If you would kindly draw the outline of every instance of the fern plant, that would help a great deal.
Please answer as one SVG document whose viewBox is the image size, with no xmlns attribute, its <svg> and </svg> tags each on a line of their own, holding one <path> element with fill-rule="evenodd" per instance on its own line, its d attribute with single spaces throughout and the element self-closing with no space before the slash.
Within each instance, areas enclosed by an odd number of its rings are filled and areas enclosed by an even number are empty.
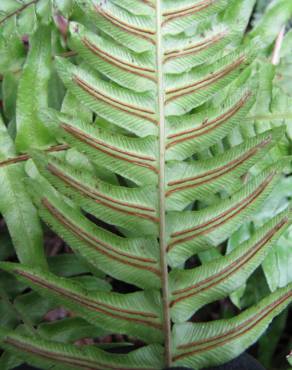
<svg viewBox="0 0 292 370">
<path fill-rule="evenodd" d="M 203 262 L 206 251 L 224 250 L 224 241 L 260 209 L 278 183 L 290 161 L 289 156 L 278 160 L 279 143 L 284 141 L 285 127 L 277 127 L 259 133 L 248 116 L 260 95 L 258 52 L 266 53 L 266 42 L 271 36 L 270 29 L 261 27 L 244 40 L 244 35 L 255 1 L 215 1 L 183 0 L 176 3 L 169 0 L 110 0 L 106 1 L 78 0 L 70 27 L 69 46 L 76 54 L 75 59 L 55 58 L 54 64 L 67 90 L 61 109 L 42 109 L 48 104 L 38 95 L 42 88 L 33 90 L 36 106 L 28 116 L 24 94 L 19 102 L 16 143 L 20 151 L 29 149 L 33 162 L 28 171 L 27 188 L 42 218 L 89 266 L 93 274 L 102 273 L 136 287 L 134 292 L 124 294 L 97 287 L 90 289 L 81 281 L 58 276 L 48 269 L 40 256 L 33 261 L 41 261 L 41 268 L 19 249 L 20 264 L 2 262 L 1 267 L 40 294 L 64 306 L 92 325 L 105 331 L 139 339 L 141 347 L 126 354 L 113 354 L 95 346 L 79 347 L 71 343 L 51 340 L 38 331 L 0 329 L 3 348 L 42 368 L 91 369 L 161 369 L 167 366 L 186 366 L 198 369 L 227 362 L 240 354 L 258 339 L 272 321 L 292 300 L 292 285 L 281 288 L 233 318 L 204 322 L 195 322 L 190 318 L 208 304 L 226 297 L 241 287 L 266 257 L 275 243 L 291 222 L 291 211 L 287 209 L 273 217 L 230 253 L 189 268 L 188 261 L 197 254 Z M 32 76 L 40 70 L 46 71 L 51 62 L 48 49 L 49 30 L 41 27 L 41 32 L 35 35 L 19 88 L 24 91 Z M 292 13 L 291 1 L 278 2 L 279 12 L 287 17 Z M 50 154 L 39 149 L 53 144 L 59 154 Z M 257 175 L 253 176 L 249 170 L 256 167 Z"/>
</svg>

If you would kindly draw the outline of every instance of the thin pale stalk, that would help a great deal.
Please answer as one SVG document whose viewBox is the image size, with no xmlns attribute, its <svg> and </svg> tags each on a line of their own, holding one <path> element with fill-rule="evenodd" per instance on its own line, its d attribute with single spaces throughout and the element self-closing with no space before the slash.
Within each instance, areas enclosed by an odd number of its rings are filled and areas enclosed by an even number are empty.
<svg viewBox="0 0 292 370">
<path fill-rule="evenodd" d="M 166 149 L 165 140 L 165 113 L 164 109 L 165 101 L 163 67 L 163 39 L 161 27 L 162 23 L 162 7 L 161 0 L 157 0 L 156 13 L 157 24 L 156 28 L 157 36 L 157 40 L 156 45 L 157 49 L 156 53 L 157 59 L 158 100 L 159 120 L 159 161 L 160 165 L 159 176 L 159 199 L 160 221 L 160 230 L 159 234 L 160 248 L 160 258 L 162 278 L 162 292 L 164 329 L 165 337 L 165 360 L 166 366 L 171 366 L 171 326 L 169 304 L 168 270 L 166 250 L 167 249 L 166 234 L 165 196 L 165 147 Z"/>
<path fill-rule="evenodd" d="M 281 51 L 285 34 L 285 32 L 286 26 L 283 26 L 278 35 L 276 40 L 275 45 L 272 56 L 272 64 L 274 65 L 278 65 L 280 62 Z"/>
</svg>

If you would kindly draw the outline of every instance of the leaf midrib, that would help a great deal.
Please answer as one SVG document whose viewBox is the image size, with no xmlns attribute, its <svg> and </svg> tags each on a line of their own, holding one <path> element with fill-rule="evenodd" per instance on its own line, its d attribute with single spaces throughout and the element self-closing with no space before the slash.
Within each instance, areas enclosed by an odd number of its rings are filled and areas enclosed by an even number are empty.
<svg viewBox="0 0 292 370">
<path fill-rule="evenodd" d="M 171 326 L 169 304 L 169 294 L 168 269 L 166 252 L 167 248 L 166 233 L 166 216 L 165 212 L 166 208 L 166 197 L 165 160 L 166 142 L 165 138 L 166 134 L 165 121 L 165 91 L 163 71 L 163 38 L 162 29 L 163 17 L 161 0 L 157 0 L 156 5 L 156 52 L 157 82 L 158 80 L 157 91 L 158 108 L 159 118 L 159 184 L 158 188 L 159 194 L 159 237 L 160 253 L 161 275 L 162 294 L 163 316 L 163 322 L 165 342 L 165 363 L 167 367 L 171 366 L 172 359 L 171 352 Z"/>
</svg>

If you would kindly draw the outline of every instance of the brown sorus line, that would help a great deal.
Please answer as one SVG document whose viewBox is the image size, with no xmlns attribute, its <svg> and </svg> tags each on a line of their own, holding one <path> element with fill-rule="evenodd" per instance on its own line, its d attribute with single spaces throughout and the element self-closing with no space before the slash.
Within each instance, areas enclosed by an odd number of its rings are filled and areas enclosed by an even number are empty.
<svg viewBox="0 0 292 370">
<path fill-rule="evenodd" d="M 64 128 L 64 126 L 68 127 L 68 128 L 72 127 L 72 130 L 81 134 L 87 137 L 92 139 L 95 143 L 113 151 L 123 154 L 127 156 L 135 158 L 146 161 L 154 162 L 157 160 L 153 157 L 151 157 L 135 153 L 129 152 L 130 151 L 123 150 L 110 144 L 109 144 L 105 141 L 100 140 L 96 138 L 92 138 L 91 136 L 87 135 L 82 131 L 77 128 L 76 128 L 65 123 L 62 123 L 62 127 Z"/>
<path fill-rule="evenodd" d="M 200 126 L 176 133 L 168 136 L 167 139 L 170 139 L 175 138 L 189 134 L 204 129 L 210 125 L 214 124 L 223 119 L 231 117 L 230 116 L 230 114 L 233 115 L 233 113 L 238 111 L 238 108 L 242 107 L 242 106 L 251 95 L 251 92 L 248 92 L 235 104 L 227 111 L 209 122 L 208 118 L 204 120 Z"/>
<path fill-rule="evenodd" d="M 215 169 L 208 171 L 199 176 L 171 182 L 167 185 L 172 186 L 182 184 L 188 182 L 192 182 L 196 180 L 203 179 L 211 175 L 215 175 L 203 180 L 198 182 L 183 186 L 177 187 L 166 192 L 167 197 L 173 193 L 202 185 L 214 180 L 235 169 L 243 163 L 251 158 L 258 153 L 258 150 L 266 145 L 271 142 L 271 138 L 265 140 L 261 143 L 256 146 L 257 147 L 252 148 L 246 153 L 239 157 L 240 158 L 235 159 L 224 166 L 219 167 Z"/>
<path fill-rule="evenodd" d="M 16 269 L 14 272 L 25 278 L 29 280 L 33 283 L 53 291 L 66 297 L 74 300 L 80 304 L 81 306 L 85 306 L 87 309 L 99 312 L 103 314 L 108 315 L 114 318 L 122 319 L 128 321 L 132 321 L 151 326 L 152 327 L 160 329 L 161 325 L 147 320 L 123 316 L 121 314 L 126 313 L 124 314 L 135 315 L 140 316 L 148 318 L 157 318 L 159 317 L 151 313 L 147 313 L 128 310 L 118 308 L 114 306 L 110 306 L 102 302 L 94 301 L 90 300 L 83 295 L 78 295 L 72 292 L 69 292 L 59 287 L 50 284 L 31 274 L 27 272 L 21 271 Z M 113 313 L 105 310 L 117 311 L 119 313 Z"/>
<path fill-rule="evenodd" d="M 221 345 L 227 343 L 231 340 L 241 336 L 250 330 L 251 330 L 259 323 L 267 317 L 276 308 L 287 300 L 291 298 L 292 292 L 289 292 L 277 301 L 271 304 L 266 307 L 260 312 L 253 317 L 242 324 L 236 328 L 222 335 L 208 339 L 203 340 L 179 346 L 178 348 L 181 349 L 189 348 L 215 342 L 214 344 L 211 344 L 206 347 L 201 348 L 175 356 L 173 359 L 175 361 L 182 358 L 186 357 L 205 351 L 210 350 L 214 348 L 219 344 Z M 216 343 L 217 339 L 220 341 Z M 248 326 L 245 328 L 246 324 Z M 241 331 L 241 329 L 245 329 Z"/>
<path fill-rule="evenodd" d="M 150 75 L 146 72 L 153 73 L 155 72 L 155 70 L 149 68 L 143 67 L 129 63 L 123 62 L 124 61 L 118 59 L 102 50 L 85 38 L 83 38 L 82 41 L 87 48 L 94 54 L 99 56 L 100 58 L 108 63 L 113 65 L 125 71 L 153 81 L 157 81 L 155 76 L 148 76 Z M 136 70 L 140 70 L 141 72 L 136 71 Z M 145 72 L 147 73 L 142 73 Z"/>
<path fill-rule="evenodd" d="M 70 230 L 74 234 L 77 239 L 81 239 L 92 247 L 100 253 L 106 255 L 108 258 L 116 260 L 124 264 L 132 266 L 136 268 L 149 271 L 160 277 L 160 271 L 155 268 L 149 266 L 145 266 L 145 263 L 149 263 L 154 264 L 154 260 L 137 256 L 131 255 L 117 250 L 110 245 L 101 241 L 97 239 L 93 236 L 87 233 L 76 225 L 71 222 L 52 205 L 45 197 L 42 201 L 43 206 L 49 211 L 51 215 L 59 221 L 62 225 Z M 133 259 L 137 261 L 137 263 L 123 259 L 125 258 Z M 119 256 L 115 256 L 110 253 L 111 252 Z"/>
<path fill-rule="evenodd" d="M 191 55 L 199 52 L 206 49 L 216 43 L 222 40 L 226 33 L 223 32 L 215 36 L 205 40 L 201 42 L 185 48 L 181 50 L 177 50 L 171 51 L 165 53 L 166 57 L 164 59 L 164 63 L 168 61 L 173 59 L 182 57 L 187 55 Z"/>
<path fill-rule="evenodd" d="M 159 219 L 150 215 L 142 213 L 130 211 L 126 209 L 111 205 L 102 200 L 97 198 L 105 198 L 109 202 L 113 203 L 117 203 L 114 198 L 105 197 L 101 194 L 96 191 L 89 189 L 82 184 L 76 181 L 75 179 L 71 178 L 57 169 L 57 168 L 50 164 L 46 167 L 51 173 L 60 179 L 67 184 L 71 186 L 82 194 L 87 196 L 104 206 L 112 209 L 119 212 L 128 214 L 131 216 L 135 216 L 140 218 L 144 218 L 156 223 L 160 220 Z M 123 204 L 122 205 L 127 207 L 131 207 L 131 205 Z M 132 206 L 132 208 L 138 208 L 133 206 Z"/>
<path fill-rule="evenodd" d="M 208 232 L 225 223 L 231 219 L 255 201 L 259 195 L 263 192 L 270 182 L 275 174 L 276 173 L 272 173 L 272 174 L 268 176 L 266 180 L 250 195 L 242 201 L 213 219 L 205 223 L 206 224 L 199 225 L 191 229 L 178 232 L 173 234 L 172 237 L 191 233 L 199 229 L 207 227 L 206 229 L 199 232 L 188 237 L 183 238 L 173 241 L 175 242 L 170 243 L 167 249 L 168 250 L 172 249 L 176 244 L 188 241 L 193 239 L 196 237 L 203 235 Z M 218 219 L 220 222 L 211 227 Z M 227 214 L 227 218 L 220 220 L 221 218 L 226 216 Z"/>
<path fill-rule="evenodd" d="M 153 3 L 149 0 L 142 0 L 140 1 L 148 5 L 153 8 L 155 7 Z"/>
<path fill-rule="evenodd" d="M 142 113 L 154 115 L 156 113 L 155 112 L 149 109 L 143 108 L 130 104 L 122 102 L 117 99 L 114 98 L 94 89 L 93 87 L 89 85 L 84 81 L 79 78 L 80 77 L 75 76 L 74 81 L 79 85 L 83 87 L 87 87 L 89 90 L 94 91 L 95 94 L 98 95 L 98 98 L 110 104 L 109 102 L 111 102 L 115 107 L 119 106 L 119 105 L 128 107 L 128 108 Z"/>
<path fill-rule="evenodd" d="M 287 225 L 288 221 L 287 216 L 282 220 L 259 241 L 254 245 L 243 255 L 235 261 L 229 266 L 222 270 L 218 273 L 196 284 L 186 288 L 178 290 L 173 292 L 174 295 L 178 295 L 189 292 L 196 289 L 198 290 L 183 296 L 179 297 L 171 302 L 170 307 L 172 307 L 177 303 L 183 300 L 191 297 L 206 290 L 211 288 L 216 285 L 228 278 L 237 271 L 245 264 L 249 261 L 266 245 L 283 226 Z M 209 285 L 205 286 L 203 285 L 210 283 Z M 215 279 L 219 278 L 219 280 Z"/>
<path fill-rule="evenodd" d="M 79 140 L 104 153 L 115 158 L 134 164 L 143 167 L 147 168 L 156 173 L 158 173 L 158 169 L 155 167 L 149 164 L 136 160 L 132 160 L 126 157 L 121 156 L 117 154 L 111 153 L 109 150 L 103 149 L 99 147 L 100 143 L 93 138 L 89 136 L 77 129 L 65 123 L 62 123 L 61 127 L 67 132 Z"/>
<path fill-rule="evenodd" d="M 170 186 L 177 185 L 190 181 L 195 181 L 193 180 L 204 178 L 204 177 L 217 172 L 218 170 L 220 171 L 233 164 L 238 162 L 241 158 L 244 158 L 251 153 L 253 153 L 255 149 L 261 148 L 265 146 L 270 143 L 272 139 L 271 135 L 268 136 L 268 137 L 247 152 L 232 161 L 230 161 L 227 165 L 207 171 L 200 175 L 193 177 L 180 180 L 172 181 L 167 184 Z"/>
<path fill-rule="evenodd" d="M 20 349 L 20 350 L 40 356 L 50 360 L 54 360 L 61 361 L 67 363 L 72 366 L 77 366 L 82 368 L 85 370 L 102 370 L 106 369 L 111 370 L 141 370 L 137 368 L 125 368 L 120 366 L 115 368 L 113 365 L 109 365 L 92 360 L 88 359 L 84 359 L 84 361 L 79 358 L 75 358 L 67 355 L 54 352 L 50 352 L 41 348 L 36 348 L 38 347 L 25 343 L 21 342 L 16 339 L 7 337 L 4 341 L 6 343 Z M 150 369 L 142 369 L 145 370 L 154 370 L 149 368 Z"/>
<path fill-rule="evenodd" d="M 96 10 L 106 18 L 111 20 L 114 22 L 115 22 L 122 27 L 128 28 L 128 29 L 139 32 L 139 33 L 152 35 L 156 34 L 154 33 L 156 32 L 148 29 L 143 29 L 139 27 L 125 22 L 111 14 L 107 12 L 101 7 L 97 5 L 96 6 Z"/>
<path fill-rule="evenodd" d="M 242 201 L 231 208 L 225 211 L 221 214 L 209 221 L 190 229 L 181 231 L 180 232 L 176 232 L 171 235 L 173 237 L 179 236 L 184 234 L 192 232 L 207 226 L 221 218 L 223 215 L 223 217 L 227 215 L 231 212 L 237 209 L 240 205 L 244 204 L 247 200 L 251 199 L 253 196 L 257 196 L 261 191 L 265 189 L 265 188 L 269 183 L 275 174 L 274 170 L 263 182 L 260 186 L 253 191 L 249 196 L 242 200 Z"/>
<path fill-rule="evenodd" d="M 216 38 L 221 37 L 227 34 L 226 30 L 221 32 L 211 37 L 207 38 L 200 42 L 186 46 L 185 48 L 179 49 L 173 49 L 165 52 L 164 55 L 168 57 L 168 56 L 172 56 L 173 53 L 174 55 L 185 51 L 189 51 L 195 48 L 199 47 L 208 43 Z"/>
<path fill-rule="evenodd" d="M 204 79 L 193 83 L 189 85 L 178 88 L 171 89 L 167 91 L 167 95 L 172 95 L 164 101 L 166 104 L 178 98 L 183 96 L 188 95 L 206 87 L 211 84 L 220 80 L 220 78 L 224 77 L 230 72 L 231 72 L 241 65 L 245 60 L 245 56 L 240 57 L 240 58 L 221 70 L 215 73 L 209 75 Z M 175 94 L 173 95 L 170 94 Z"/>
<path fill-rule="evenodd" d="M 203 1 L 187 8 L 181 10 L 175 11 L 166 12 L 162 15 L 166 18 L 165 19 L 162 24 L 163 25 L 175 19 L 184 17 L 192 15 L 209 7 L 215 1 L 213 0 L 203 0 Z"/>
<path fill-rule="evenodd" d="M 140 112 L 130 111 L 125 108 L 127 107 L 131 109 L 132 109 L 131 106 L 115 100 L 104 95 L 97 91 L 91 86 L 87 84 L 87 83 L 76 76 L 73 76 L 73 81 L 77 83 L 78 86 L 84 90 L 89 94 L 95 98 L 99 100 L 101 100 L 105 103 L 110 105 L 117 109 L 126 113 L 149 121 L 155 124 L 156 125 L 158 125 L 158 121 L 153 118 L 149 117 L 145 114 L 139 113 Z M 155 114 L 155 112 L 150 112 L 151 115 Z M 145 113 L 147 113 L 146 110 Z"/>
<path fill-rule="evenodd" d="M 73 357 L 58 353 L 54 352 L 50 352 L 46 350 L 38 348 L 29 344 L 20 342 L 14 339 L 8 337 L 3 341 L 17 348 L 24 352 L 39 356 L 48 360 L 57 361 L 62 362 L 71 366 L 76 366 L 85 370 L 103 370 L 106 368 L 112 370 L 117 370 L 117 368 L 109 367 L 103 364 L 89 360 L 85 360 L 85 364 L 81 359 L 77 359 Z"/>
<path fill-rule="evenodd" d="M 148 41 L 153 44 L 155 44 L 155 42 L 153 38 L 152 38 L 155 33 L 156 32 L 152 33 L 154 34 L 148 33 L 152 31 L 143 32 L 142 30 L 136 29 L 129 25 L 127 26 L 123 25 L 120 20 L 113 17 L 101 10 L 99 6 L 95 6 L 95 9 L 97 13 L 98 13 L 110 22 L 121 29 L 126 32 L 142 38 Z"/>
<path fill-rule="evenodd" d="M 248 93 L 244 98 L 240 99 L 240 101 L 233 107 L 231 109 L 215 119 L 211 121 L 205 120 L 202 125 L 196 128 L 188 130 L 170 136 L 167 138 L 173 138 L 182 136 L 194 132 L 199 131 L 203 131 L 197 133 L 193 135 L 178 139 L 170 142 L 166 145 L 166 149 L 167 149 L 180 143 L 186 141 L 196 138 L 205 134 L 213 130 L 219 126 L 224 123 L 230 118 L 236 114 L 244 105 L 247 101 L 251 94 L 252 93 Z"/>
<path fill-rule="evenodd" d="M 138 209 L 144 211 L 148 211 L 153 213 L 156 212 L 155 209 L 149 207 L 143 206 L 141 206 L 137 204 L 128 203 L 124 202 L 118 200 L 105 195 L 105 194 L 98 192 L 95 188 L 93 192 L 92 190 L 92 193 L 95 194 L 100 197 L 111 202 L 116 203 L 125 207 Z M 52 164 L 48 164 L 48 170 L 57 176 L 61 175 L 61 174 L 65 176 L 66 175 L 53 165 Z"/>
</svg>

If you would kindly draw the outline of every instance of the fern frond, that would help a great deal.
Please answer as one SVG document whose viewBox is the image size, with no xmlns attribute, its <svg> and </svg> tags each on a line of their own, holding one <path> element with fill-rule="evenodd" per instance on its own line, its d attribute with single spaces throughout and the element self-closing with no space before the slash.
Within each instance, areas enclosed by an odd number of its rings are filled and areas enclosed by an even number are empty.
<svg viewBox="0 0 292 370">
<path fill-rule="evenodd" d="M 31 48 L 21 76 L 18 91 L 18 97 L 16 107 L 16 114 L 17 132 L 16 143 L 18 151 L 27 151 L 31 146 L 43 148 L 52 144 L 54 144 L 54 140 L 51 136 L 49 132 L 39 119 L 38 114 L 40 108 L 44 109 L 48 107 L 48 83 L 51 72 L 51 58 L 52 58 L 50 45 L 51 31 L 49 27 L 40 27 L 37 33 L 32 37 L 31 44 Z M 35 79 L 39 82 L 31 88 L 31 79 Z"/>
<path fill-rule="evenodd" d="M 13 333 L 5 332 L 1 328 L 1 345 L 8 350 L 13 352 L 16 356 L 20 356 L 36 366 L 42 366 L 43 369 L 48 369 L 53 365 L 55 369 L 65 369 L 72 370 L 88 368 L 98 370 L 110 369 L 111 370 L 137 370 L 141 369 L 148 370 L 158 370 L 162 367 L 162 362 L 158 360 L 161 356 L 161 347 L 154 345 L 144 347 L 127 355 L 118 355 L 110 354 L 104 351 L 94 347 L 86 347 L 81 348 L 71 344 L 60 343 L 43 339 L 37 339 L 27 336 L 23 336 Z"/>
<path fill-rule="evenodd" d="M 48 160 L 47 157 L 39 154 L 34 156 L 34 160 L 40 172 L 62 193 L 74 199 L 75 202 L 87 212 L 92 214 L 110 224 L 125 228 L 138 235 L 157 235 L 158 228 L 157 197 L 155 186 L 135 187 L 130 188 L 110 184 L 105 182 L 85 171 L 79 172 L 65 163 L 53 157 Z"/>
<path fill-rule="evenodd" d="M 186 159 L 192 155 L 210 147 L 221 139 L 227 136 L 234 128 L 240 124 L 254 103 L 254 98 L 251 89 L 247 89 L 243 86 L 243 92 L 241 91 L 238 97 L 226 99 L 224 103 L 217 108 L 212 108 L 197 114 L 169 117 L 167 121 L 169 128 L 169 134 L 167 135 L 166 150 L 166 158 L 169 160 L 181 159 L 182 160 Z"/>
<path fill-rule="evenodd" d="M 254 235 L 229 254 L 223 255 L 223 243 L 260 210 L 276 187 L 291 159 L 287 156 L 276 162 L 274 154 L 284 136 L 284 127 L 258 130 L 248 115 L 259 108 L 262 98 L 270 89 L 261 92 L 263 78 L 256 54 L 268 45 L 256 32 L 244 40 L 244 34 L 255 0 L 236 1 L 218 0 L 146 0 L 77 0 L 78 7 L 69 26 L 69 45 L 78 56 L 70 61 L 64 58 L 55 58 L 54 65 L 67 90 L 61 111 L 54 109 L 38 111 L 36 116 L 57 142 L 71 149 L 64 155 L 30 150 L 33 162 L 28 188 L 41 217 L 93 270 L 97 269 L 112 278 L 131 284 L 134 292 L 123 294 L 111 290 L 93 277 L 62 277 L 55 271 L 49 272 L 22 264 L 1 263 L 1 268 L 15 275 L 42 295 L 66 307 L 77 315 L 76 332 L 81 332 L 87 320 L 90 328 L 128 335 L 140 339 L 142 348 L 123 356 L 113 356 L 99 349 L 87 347 L 81 349 L 69 343 L 56 343 L 59 331 L 57 323 L 52 330 L 51 341 L 39 341 L 27 335 L 4 333 L 2 341 L 4 349 L 17 351 L 30 361 L 57 368 L 132 369 L 160 369 L 171 364 L 200 368 L 225 362 L 240 354 L 262 334 L 274 316 L 291 302 L 291 285 L 274 293 L 255 306 L 229 320 L 194 324 L 187 321 L 193 314 L 208 303 L 227 297 L 244 284 L 262 262 L 291 222 L 291 211 L 287 209 L 267 219 L 263 226 L 256 228 Z M 196 268 L 187 269 L 186 260 L 203 251 L 216 251 L 217 258 Z M 32 50 L 24 72 L 43 62 Z M 43 146 L 38 142 L 33 145 L 39 149 Z M 49 331 L 44 325 L 38 330 Z"/>
<path fill-rule="evenodd" d="M 291 284 L 286 287 L 281 289 L 264 299 L 255 306 L 248 309 L 236 317 L 230 319 L 201 324 L 194 324 L 190 323 L 180 324 L 176 324 L 174 328 L 175 364 L 179 365 L 182 364 L 189 366 L 200 368 L 226 362 L 240 353 L 256 341 L 259 336 L 265 331 L 272 319 L 291 303 L 292 297 Z"/>
<path fill-rule="evenodd" d="M 198 309 L 211 302 L 224 298 L 237 289 L 243 284 L 252 273 L 263 261 L 279 237 L 287 228 L 291 221 L 291 211 L 285 211 L 257 230 L 253 236 L 228 255 L 221 257 L 194 269 L 186 270 L 174 269 L 170 274 L 170 289 L 172 293 L 171 307 L 172 319 L 176 322 L 184 322 L 195 313 Z"/>
<path fill-rule="evenodd" d="M 39 218 L 36 210 L 23 183 L 21 181 L 25 175 L 22 163 L 17 163 L 8 167 L 0 166 L 0 183 L 1 187 L 0 202 L 0 211 L 5 220 L 14 244 L 18 258 L 21 262 L 33 265 L 36 264 L 41 266 L 46 270 L 47 264 L 43 249 L 43 236 Z M 16 156 L 16 150 L 13 142 L 0 116 L 0 161 L 5 163 L 10 158 Z"/>
<path fill-rule="evenodd" d="M 34 193 L 34 199 L 40 210 L 42 216 L 51 226 L 54 230 L 58 233 L 79 253 L 101 270 L 119 279 L 142 287 L 157 288 L 160 284 L 159 254 L 157 248 L 157 242 L 155 238 L 124 238 L 106 230 L 96 225 L 90 221 L 80 212 L 55 195 L 46 188 L 46 196 L 42 197 L 37 185 L 32 188 Z"/>
<path fill-rule="evenodd" d="M 276 165 L 266 170 L 246 185 L 229 199 L 220 201 L 215 205 L 199 211 L 184 211 L 180 212 L 176 211 L 169 212 L 168 217 L 168 244 L 167 248 L 170 266 L 177 266 L 186 261 L 187 258 L 198 252 L 216 245 L 222 242 L 237 229 L 242 218 L 247 219 L 261 206 L 276 184 L 279 180 L 284 165 Z"/>
<path fill-rule="evenodd" d="M 275 145 L 283 135 L 284 131 L 280 128 L 272 131 L 268 131 L 226 151 L 213 158 L 197 161 L 174 162 L 167 166 L 167 190 L 166 194 L 167 200 L 167 208 L 170 210 L 184 209 L 189 203 L 195 200 L 204 200 L 210 193 L 225 189 L 227 190 L 231 186 L 243 175 Z"/>
<path fill-rule="evenodd" d="M 50 273 L 45 273 L 38 269 L 33 269 L 15 264 L 1 263 L 1 268 L 14 273 L 18 277 L 22 280 L 28 283 L 41 294 L 50 295 L 56 300 L 78 314 L 86 320 L 94 324 L 107 330 L 133 335 L 147 342 L 161 342 L 163 337 L 162 332 L 161 317 L 161 313 L 159 309 L 159 302 L 160 298 L 157 292 L 137 292 L 128 294 L 110 293 L 99 291 L 91 292 L 86 290 L 76 282 L 74 282 L 65 278 L 57 277 Z"/>
<path fill-rule="evenodd" d="M 111 171 L 119 174 L 140 185 L 153 184 L 157 184 L 158 178 L 158 160 L 156 155 L 157 149 L 157 144 L 155 138 L 150 136 L 143 138 L 129 137 L 124 135 L 114 134 L 85 123 L 81 121 L 60 114 L 55 118 L 46 118 L 48 126 L 58 125 L 61 133 L 57 133 L 62 139 L 67 141 L 70 145 L 75 147 L 87 155 L 90 159 L 98 164 L 103 162 L 103 166 Z"/>
</svg>

